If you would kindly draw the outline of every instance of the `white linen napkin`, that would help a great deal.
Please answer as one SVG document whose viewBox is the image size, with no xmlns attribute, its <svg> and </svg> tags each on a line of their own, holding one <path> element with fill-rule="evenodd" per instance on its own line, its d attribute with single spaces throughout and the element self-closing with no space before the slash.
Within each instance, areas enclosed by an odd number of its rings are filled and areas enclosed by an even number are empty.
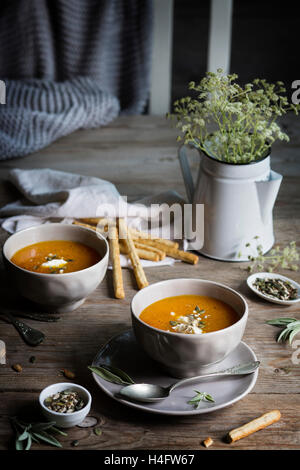
<svg viewBox="0 0 300 470">
<path fill-rule="evenodd" d="M 143 222 L 148 220 L 154 214 L 150 210 L 150 205 L 163 203 L 172 204 L 176 202 L 182 203 L 183 199 L 175 192 L 171 191 L 131 204 L 127 203 L 111 182 L 95 177 L 85 176 L 48 169 L 34 169 L 28 170 L 14 169 L 9 172 L 8 179 L 20 192 L 22 197 L 18 200 L 8 204 L 0 209 L 0 218 L 4 219 L 1 224 L 4 229 L 11 233 L 31 226 L 49 222 L 49 218 L 60 218 L 62 223 L 72 223 L 74 218 L 104 217 L 127 217 L 127 222 L 129 226 L 141 229 Z M 145 260 L 141 260 L 143 266 L 149 266 L 170 265 L 174 263 L 174 259 L 167 257 L 163 260 L 158 262 L 152 262 Z M 126 256 L 121 255 L 121 263 L 123 267 L 130 267 L 130 262 Z M 164 233 L 164 227 L 161 227 L 161 237 Z"/>
</svg>

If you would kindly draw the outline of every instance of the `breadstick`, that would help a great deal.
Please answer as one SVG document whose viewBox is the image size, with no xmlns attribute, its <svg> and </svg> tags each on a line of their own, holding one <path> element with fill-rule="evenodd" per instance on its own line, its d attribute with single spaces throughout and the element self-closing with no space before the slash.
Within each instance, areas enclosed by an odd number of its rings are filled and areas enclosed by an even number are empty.
<svg viewBox="0 0 300 470">
<path fill-rule="evenodd" d="M 238 428 L 231 430 L 228 434 L 228 439 L 230 443 L 234 442 L 247 436 L 272 424 L 276 422 L 280 419 L 281 415 L 280 410 L 273 410 L 266 413 L 244 425 Z"/>
<path fill-rule="evenodd" d="M 158 240 L 143 239 L 143 244 L 163 250 L 166 254 L 167 256 L 192 264 L 197 264 L 199 259 L 200 258 L 196 255 L 190 252 L 186 252 L 182 250 L 178 250 L 178 249 L 166 246 L 157 241 Z"/>
<path fill-rule="evenodd" d="M 77 225 L 85 227 L 90 229 L 96 231 L 96 229 L 97 227 L 86 223 L 80 222 L 76 220 L 74 220 L 73 223 L 75 225 Z"/>
<path fill-rule="evenodd" d="M 119 230 L 121 237 L 125 242 L 128 251 L 128 255 L 131 261 L 132 266 L 139 289 L 141 289 L 149 285 L 143 269 L 140 262 L 139 258 L 130 233 L 127 229 L 124 219 L 119 219 Z"/>
<path fill-rule="evenodd" d="M 197 264 L 199 259 L 200 258 L 196 255 L 190 252 L 186 252 L 186 251 L 167 248 L 166 251 L 166 255 L 175 259 L 178 259 L 185 262 L 192 264 Z"/>
<path fill-rule="evenodd" d="M 173 247 L 171 248 L 177 249 L 179 246 L 179 244 L 170 240 L 152 237 L 148 233 L 142 232 L 132 228 L 128 228 L 131 234 L 132 240 L 138 240 L 144 244 L 149 244 L 155 248 L 155 244 L 152 245 L 151 242 L 155 241 L 155 243 L 159 243 L 162 245 L 160 251 L 164 251 L 164 246 Z M 80 221 L 74 221 L 73 224 L 84 226 L 91 229 L 96 230 L 96 226 L 98 223 L 98 229 L 100 224 L 104 229 L 106 225 L 109 225 L 109 219 L 105 218 L 81 218 Z"/>
<path fill-rule="evenodd" d="M 142 244 L 150 247 L 158 249 L 159 251 L 163 251 L 167 256 L 192 264 L 197 264 L 199 259 L 198 256 L 192 253 L 183 251 L 184 250 L 179 250 L 174 247 L 166 245 L 164 239 L 156 239 L 142 238 Z M 73 224 L 80 225 L 93 230 L 96 231 L 97 227 L 74 220 Z M 134 238 L 133 236 L 134 240 L 134 243 L 141 238 Z M 132 229 L 128 230 L 131 234 Z M 169 239 L 165 241 L 170 242 Z"/>
<path fill-rule="evenodd" d="M 84 223 L 97 225 L 100 221 L 101 220 L 103 219 L 101 218 L 92 217 L 88 218 L 80 218 L 80 221 L 84 222 Z"/>
<path fill-rule="evenodd" d="M 179 243 L 166 239 L 164 239 L 156 237 L 152 237 L 151 234 L 145 233 L 129 227 L 129 231 L 133 239 L 143 239 L 143 243 L 145 241 L 155 241 L 163 245 L 165 245 L 176 249 L 179 247 Z"/>
<path fill-rule="evenodd" d="M 2 340 L 0 340 L 0 364 L 6 364 L 6 346 L 4 341 Z"/>
<path fill-rule="evenodd" d="M 155 262 L 159 261 L 159 255 L 156 253 L 152 251 L 148 250 L 144 250 L 136 247 L 136 251 L 140 259 L 143 259 Z M 120 247 L 120 251 L 123 255 L 124 254 L 128 255 L 128 251 L 127 247 L 123 244 L 120 243 L 119 245 Z"/>
<path fill-rule="evenodd" d="M 109 225 L 110 221 L 109 219 L 105 218 L 81 218 L 80 220 L 84 223 L 94 225 L 98 225 L 104 226 Z"/>
<path fill-rule="evenodd" d="M 122 271 L 120 263 L 120 254 L 118 238 L 118 233 L 117 228 L 113 225 L 109 225 L 108 231 L 109 245 L 111 258 L 112 262 L 113 282 L 114 287 L 115 297 L 121 299 L 125 297 L 125 294 L 123 284 Z"/>
<path fill-rule="evenodd" d="M 160 260 L 164 259 L 166 255 L 165 251 L 163 251 L 159 249 L 134 240 L 134 244 L 137 249 L 139 249 L 150 252 L 155 253 L 158 255 L 158 259 Z"/>
</svg>

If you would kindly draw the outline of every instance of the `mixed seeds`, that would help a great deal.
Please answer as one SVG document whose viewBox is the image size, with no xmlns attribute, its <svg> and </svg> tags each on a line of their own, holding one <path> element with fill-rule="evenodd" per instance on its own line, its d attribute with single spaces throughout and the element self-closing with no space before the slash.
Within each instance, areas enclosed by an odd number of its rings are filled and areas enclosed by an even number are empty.
<svg viewBox="0 0 300 470">
<path fill-rule="evenodd" d="M 170 331 L 182 333 L 187 334 L 202 334 L 204 330 L 202 330 L 205 325 L 205 323 L 202 319 L 201 315 L 205 313 L 205 310 L 201 310 L 197 305 L 191 314 L 185 316 L 181 316 L 176 319 L 169 322 L 171 327 Z"/>
<path fill-rule="evenodd" d="M 45 406 L 51 410 L 56 412 L 69 414 L 81 410 L 85 405 L 85 403 L 76 391 L 68 390 L 64 390 L 61 392 L 59 392 L 46 398 L 44 402 Z"/>
<path fill-rule="evenodd" d="M 40 268 L 41 266 L 44 268 L 48 268 L 50 274 L 62 274 L 65 272 L 67 265 L 68 262 L 72 262 L 74 260 L 72 259 L 65 259 L 62 257 L 58 257 L 56 254 L 50 253 L 45 257 L 45 260 L 47 260 L 40 265 L 35 265 L 33 269 L 36 270 Z"/>
<path fill-rule="evenodd" d="M 253 285 L 257 290 L 265 295 L 272 297 L 279 300 L 293 300 L 298 298 L 298 292 L 296 288 L 292 286 L 292 284 L 279 278 L 257 278 L 253 284 Z"/>
</svg>

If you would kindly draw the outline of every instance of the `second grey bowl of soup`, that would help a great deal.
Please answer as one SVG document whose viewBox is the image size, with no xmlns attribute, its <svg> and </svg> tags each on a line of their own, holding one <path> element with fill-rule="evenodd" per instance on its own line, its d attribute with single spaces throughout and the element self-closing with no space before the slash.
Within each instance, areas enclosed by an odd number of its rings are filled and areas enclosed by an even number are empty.
<svg viewBox="0 0 300 470">
<path fill-rule="evenodd" d="M 131 304 L 131 313 L 133 329 L 138 342 L 148 355 L 158 363 L 170 376 L 181 378 L 195 376 L 205 372 L 206 367 L 221 361 L 237 347 L 243 336 L 248 316 L 248 306 L 243 297 L 236 291 L 224 285 L 209 280 L 191 279 L 174 279 L 160 282 L 151 285 L 138 292 L 134 297 Z M 234 309 L 238 315 L 238 320 L 230 326 L 219 330 L 201 334 L 187 334 L 162 330 L 149 325 L 139 318 L 143 310 L 151 304 L 162 299 L 181 295 L 198 295 L 211 297 L 223 301 Z"/>
<path fill-rule="evenodd" d="M 5 265 L 13 282 L 20 293 L 22 295 L 39 306 L 42 310 L 52 312 L 66 312 L 71 311 L 77 308 L 84 302 L 85 298 L 95 290 L 104 277 L 107 270 L 109 254 L 108 244 L 104 237 L 89 229 L 80 226 L 55 223 L 47 224 L 36 226 L 17 232 L 9 237 L 6 241 L 3 247 L 3 256 Z M 44 241 L 52 241 L 55 240 L 65 240 L 81 243 L 97 251 L 100 257 L 99 261 L 87 268 L 77 271 L 60 274 L 47 274 L 27 270 L 13 263 L 11 259 L 17 251 L 27 246 Z"/>
</svg>

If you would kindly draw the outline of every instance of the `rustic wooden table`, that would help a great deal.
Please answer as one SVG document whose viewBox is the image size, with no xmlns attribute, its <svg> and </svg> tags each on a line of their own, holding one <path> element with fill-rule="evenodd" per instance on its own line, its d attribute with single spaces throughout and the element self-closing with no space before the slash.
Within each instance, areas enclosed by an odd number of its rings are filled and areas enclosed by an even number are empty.
<svg viewBox="0 0 300 470">
<path fill-rule="evenodd" d="M 7 364 L 0 366 L 0 449 L 8 449 L 12 434 L 8 418 L 34 406 L 42 388 L 52 383 L 64 380 L 59 370 L 66 368 L 76 372 L 76 381 L 89 389 L 93 395 L 92 415 L 103 418 L 102 435 L 97 437 L 90 429 L 73 428 L 61 440 L 65 449 L 71 449 L 72 440 L 80 440 L 77 449 L 203 449 L 200 442 L 209 435 L 214 439 L 213 449 L 295 449 L 300 447 L 300 400 L 299 389 L 300 365 L 291 363 L 294 350 L 289 346 L 276 343 L 277 329 L 264 323 L 268 319 L 286 315 L 299 317 L 299 306 L 284 308 L 261 300 L 249 291 L 245 282 L 247 272 L 243 263 L 224 263 L 201 257 L 197 266 L 177 263 L 172 267 L 148 268 L 146 273 L 150 282 L 179 277 L 196 277 L 220 281 L 239 291 L 249 302 L 250 314 L 244 340 L 255 351 L 261 363 L 258 381 L 250 394 L 236 404 L 211 414 L 179 418 L 142 413 L 122 405 L 109 398 L 97 388 L 87 367 L 102 344 L 112 336 L 130 327 L 130 302 L 137 289 L 131 271 L 124 270 L 126 300 L 113 299 L 110 273 L 80 309 L 72 313 L 63 314 L 59 323 L 41 323 L 24 320 L 45 332 L 46 340 L 37 348 L 27 347 L 11 325 L 0 323 L 0 338 L 5 341 L 7 349 Z M 12 200 L 18 195 L 4 180 L 7 172 L 12 167 L 29 168 L 46 167 L 101 177 L 115 183 L 120 192 L 132 199 L 174 188 L 185 195 L 176 152 L 175 132 L 163 118 L 140 116 L 127 118 L 123 117 L 103 129 L 79 131 L 28 157 L 0 163 L 1 177 L 0 205 Z M 299 125 L 289 118 L 284 122 L 292 138 L 292 144 L 274 147 L 272 159 L 273 169 L 283 174 L 284 178 L 274 212 L 276 241 L 282 245 L 298 238 L 300 215 L 300 167 L 299 154 L 300 142 Z M 230 445 L 224 442 L 224 437 L 229 430 L 275 408 L 280 408 L 282 420 L 268 428 Z M 13 286 L 9 285 L 2 267 L 0 290 L 2 301 L 17 301 Z M 13 363 L 20 363 L 24 370 L 19 374 L 10 368 Z M 31 364 L 28 360 L 34 354 L 37 363 Z M 196 172 L 197 162 L 195 158 L 191 164 Z M 299 281 L 299 273 L 293 273 L 292 277 Z M 8 237 L 2 230 L 2 242 Z"/>
</svg>

